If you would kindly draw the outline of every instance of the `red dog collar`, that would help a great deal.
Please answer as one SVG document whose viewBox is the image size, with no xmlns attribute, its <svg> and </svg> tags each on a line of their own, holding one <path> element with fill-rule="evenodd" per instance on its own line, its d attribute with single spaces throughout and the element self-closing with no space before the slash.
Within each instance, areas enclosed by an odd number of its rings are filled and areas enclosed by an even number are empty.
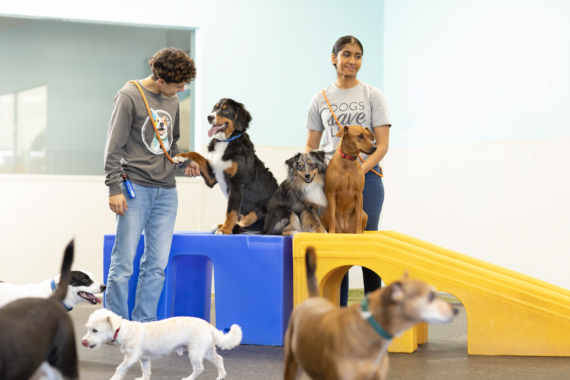
<svg viewBox="0 0 570 380">
<path fill-rule="evenodd" d="M 120 329 L 120 326 L 116 331 L 112 340 L 112 342 L 115 342 L 116 339 Z"/>
<path fill-rule="evenodd" d="M 356 160 L 357 157 L 356 156 L 352 156 L 345 154 L 339 149 L 338 148 L 338 152 L 342 158 L 352 161 Z"/>
</svg>

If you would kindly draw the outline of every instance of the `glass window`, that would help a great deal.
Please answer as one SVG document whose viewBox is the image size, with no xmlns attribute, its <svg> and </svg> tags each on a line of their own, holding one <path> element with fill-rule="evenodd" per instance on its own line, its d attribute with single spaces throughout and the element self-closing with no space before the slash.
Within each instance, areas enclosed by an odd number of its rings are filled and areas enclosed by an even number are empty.
<svg viewBox="0 0 570 380">
<path fill-rule="evenodd" d="M 0 17 L 0 51 L 10 51 L 10 56 L 18 58 L 0 60 L 0 72 L 2 76 L 0 83 L 0 173 L 95 175 L 104 175 L 104 152 L 114 96 L 129 80 L 146 78 L 151 72 L 147 60 L 164 47 L 176 47 L 186 52 L 191 53 L 191 30 L 133 26 L 94 24 L 35 19 L 29 20 Z M 181 137 L 178 143 L 182 149 L 189 150 L 191 143 L 191 106 L 190 85 L 183 92 L 179 93 L 181 129 Z"/>
</svg>

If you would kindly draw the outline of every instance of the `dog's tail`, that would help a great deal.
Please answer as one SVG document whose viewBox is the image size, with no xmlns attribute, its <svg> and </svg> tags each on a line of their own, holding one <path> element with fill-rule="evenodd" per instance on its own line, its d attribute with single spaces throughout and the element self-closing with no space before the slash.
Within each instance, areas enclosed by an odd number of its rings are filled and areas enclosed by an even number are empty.
<svg viewBox="0 0 570 380">
<path fill-rule="evenodd" d="M 72 240 L 67 246 L 65 250 L 61 271 L 60 281 L 50 298 L 58 300 L 62 303 L 65 298 L 68 290 L 68 286 L 71 281 L 71 266 L 73 262 L 74 254 L 74 240 Z"/>
<path fill-rule="evenodd" d="M 214 326 L 211 326 L 214 339 L 215 345 L 219 347 L 223 350 L 228 350 L 233 348 L 240 344 L 242 337 L 242 331 L 239 325 L 233 324 L 228 332 L 225 334 L 221 331 L 217 330 Z"/>
<path fill-rule="evenodd" d="M 316 267 L 316 253 L 314 247 L 311 246 L 306 249 L 306 270 L 308 289 L 310 297 L 320 297 L 319 289 L 317 280 L 315 275 Z"/>
</svg>

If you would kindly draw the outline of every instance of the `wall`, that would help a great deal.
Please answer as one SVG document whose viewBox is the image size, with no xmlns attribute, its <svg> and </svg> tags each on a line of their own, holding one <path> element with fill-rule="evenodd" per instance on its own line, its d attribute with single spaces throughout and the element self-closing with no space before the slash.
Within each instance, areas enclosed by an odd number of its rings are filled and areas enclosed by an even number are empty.
<svg viewBox="0 0 570 380">
<path fill-rule="evenodd" d="M 539 278 L 570 289 L 570 281 L 564 272 L 569 263 L 570 244 L 566 236 L 570 229 L 567 166 L 570 149 L 568 118 L 563 104 L 568 104 L 567 48 L 570 32 L 560 18 L 567 14 L 567 2 L 557 1 L 437 1 L 387 0 L 384 19 L 382 3 L 359 2 L 341 16 L 358 22 L 334 23 L 342 3 L 324 2 L 274 4 L 265 2 L 218 3 L 165 1 L 162 5 L 177 9 L 168 20 L 155 17 L 150 2 L 142 1 L 134 10 L 130 1 L 114 2 L 112 13 L 106 0 L 96 8 L 82 9 L 62 0 L 48 6 L 37 0 L 0 4 L 0 14 L 10 14 L 144 24 L 199 27 L 197 48 L 199 75 L 197 111 L 205 116 L 216 99 L 226 95 L 244 102 L 253 113 L 252 135 L 261 157 L 277 172 L 286 158 L 304 143 L 303 118 L 311 95 L 331 81 L 328 52 L 337 36 L 349 33 L 359 36 L 367 49 L 361 79 L 384 89 L 392 115 L 391 148 L 384 162 L 386 197 L 380 228 L 396 230 Z M 46 274 L 49 254 L 56 258 L 72 232 L 76 230 L 83 256 L 95 266 L 101 263 L 102 234 L 113 231 L 113 218 L 106 205 L 106 194 L 101 179 L 94 179 L 88 196 L 78 196 L 81 184 L 48 188 L 41 199 L 27 187 L 2 175 L 0 241 L 10 243 L 2 248 L 2 275 L 13 276 L 13 267 L 43 260 Z M 200 222 L 180 219 L 176 229 L 202 229 L 219 222 L 224 203 L 220 192 L 194 189 L 193 180 L 182 180 L 180 186 L 189 186 L 184 208 L 178 212 L 182 217 L 200 215 Z M 69 220 L 78 220 L 89 216 L 81 230 Z M 271 145 L 281 145 L 281 157 L 271 160 L 275 148 Z M 206 125 L 200 124 L 204 143 Z M 55 263 L 48 277 L 59 268 Z M 382 32 L 385 27 L 385 50 Z"/>
<path fill-rule="evenodd" d="M 8 22 L 12 27 L 5 29 L 0 28 L 0 46 L 4 52 L 9 52 L 11 59 L 0 60 L 0 72 L 7 74 L 0 83 L 0 95 L 23 90 L 42 85 L 47 85 L 47 131 L 45 139 L 47 150 L 46 161 L 48 174 L 104 174 L 102 156 L 115 93 L 129 80 L 143 78 L 150 74 L 148 60 L 157 51 L 166 46 L 178 47 L 186 51 L 190 51 L 190 30 L 170 30 L 148 27 L 130 27 L 115 25 L 103 25 L 40 20 L 28 20 L 19 24 L 8 18 L 0 18 L 0 23 Z"/>
<path fill-rule="evenodd" d="M 337 1 L 310 1 L 267 2 L 252 0 L 233 1 L 181 0 L 166 0 L 161 2 L 158 10 L 155 1 L 99 1 L 97 7 L 79 6 L 74 2 L 65 0 L 51 1 L 48 7 L 42 0 L 24 0 L 17 2 L 0 4 L 0 15 L 42 17 L 102 23 L 114 23 L 168 27 L 197 27 L 196 53 L 198 78 L 196 83 L 198 128 L 202 143 L 207 143 L 207 123 L 205 117 L 220 98 L 230 97 L 244 103 L 253 114 L 252 136 L 258 145 L 300 146 L 305 143 L 306 132 L 303 127 L 310 99 L 317 92 L 335 80 L 335 74 L 330 59 L 333 44 L 341 35 L 352 34 L 358 36 L 365 48 L 365 63 L 360 73 L 362 80 L 382 87 L 383 55 L 383 1 L 359 1 L 351 3 L 350 10 L 346 11 L 346 2 Z M 275 131 L 288 131 L 275 140 Z"/>
<path fill-rule="evenodd" d="M 570 101 L 570 76 L 567 69 L 570 65 L 570 22 L 570 2 L 557 0 L 534 1 L 524 0 L 484 0 L 480 1 L 450 0 L 386 0 L 385 8 L 385 92 L 395 126 L 392 137 L 393 147 L 409 147 L 523 139 L 527 140 L 570 137 L 570 115 L 566 110 Z"/>
<path fill-rule="evenodd" d="M 76 255 L 74 267 L 92 271 L 97 278 L 102 278 L 103 234 L 115 233 L 115 217 L 108 207 L 108 190 L 104 184 L 104 176 L 12 175 L 0 175 L 0 243 L 0 281 L 21 284 L 36 282 L 55 276 L 60 270 L 63 248 L 73 236 L 76 240 Z M 209 231 L 213 224 L 223 223 L 227 202 L 218 187 L 210 189 L 204 185 L 201 178 L 194 179 L 182 177 L 177 179 L 179 206 L 175 230 L 194 231 Z M 272 170 L 280 183 L 285 177 L 284 161 L 303 147 L 262 147 L 257 148 L 259 156 Z"/>
<path fill-rule="evenodd" d="M 570 64 L 570 25 L 567 21 L 570 10 L 570 3 L 563 1 L 520 1 L 510 0 L 456 1 L 386 0 L 385 5 L 385 92 L 394 124 L 391 131 L 391 150 L 385 160 L 386 197 L 380 228 L 396 230 L 570 289 L 570 281 L 564 270 L 570 263 L 570 240 L 566 237 L 570 229 L 567 168 L 570 157 L 570 114 L 566 111 L 570 100 L 570 79 L 567 68 Z"/>
</svg>

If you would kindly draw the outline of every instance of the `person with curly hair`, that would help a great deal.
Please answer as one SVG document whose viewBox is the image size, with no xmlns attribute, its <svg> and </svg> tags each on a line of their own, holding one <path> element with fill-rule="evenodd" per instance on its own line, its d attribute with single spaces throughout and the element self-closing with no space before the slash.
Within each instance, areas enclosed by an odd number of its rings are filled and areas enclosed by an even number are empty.
<svg viewBox="0 0 570 380">
<path fill-rule="evenodd" d="M 120 90 L 115 97 L 104 154 L 106 178 L 105 183 L 109 189 L 109 207 L 116 215 L 116 240 L 112 251 L 110 268 L 107 280 L 106 307 L 125 319 L 129 319 L 128 304 L 128 283 L 133 271 L 133 263 L 140 237 L 144 230 L 145 248 L 141 261 L 132 320 L 144 322 L 157 320 L 157 305 L 163 288 L 165 276 L 164 271 L 168 261 L 178 205 L 176 185 L 174 173 L 175 167 L 166 157 L 158 139 L 172 157 L 183 152 L 176 144 L 180 136 L 180 113 L 177 93 L 183 91 L 185 85 L 196 78 L 196 69 L 192 58 L 180 49 L 164 48 L 155 54 L 149 61 L 152 73 L 149 77 L 137 81 L 145 95 L 159 134 L 157 137 L 142 96 L 135 84 L 129 83 Z M 192 161 L 183 166 L 184 175 L 194 177 L 200 174 L 198 166 Z M 130 199 L 122 179 L 123 174 L 128 175 L 137 197 Z"/>
</svg>

